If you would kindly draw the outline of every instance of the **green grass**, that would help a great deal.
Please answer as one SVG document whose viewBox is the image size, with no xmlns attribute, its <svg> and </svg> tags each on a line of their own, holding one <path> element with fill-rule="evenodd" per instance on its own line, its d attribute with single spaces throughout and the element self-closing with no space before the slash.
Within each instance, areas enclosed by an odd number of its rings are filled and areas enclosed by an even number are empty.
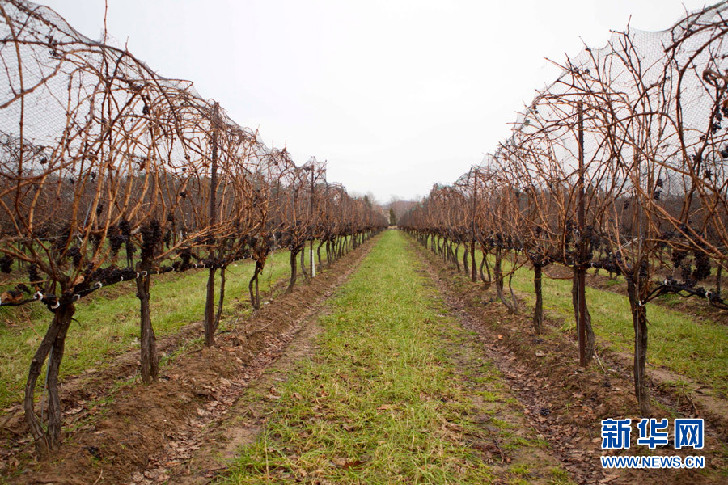
<svg viewBox="0 0 728 485">
<path fill-rule="evenodd" d="M 61 378 L 106 366 L 113 356 L 139 347 L 139 303 L 134 282 L 123 282 L 98 292 L 79 302 L 68 336 L 64 358 L 61 369 Z M 52 316 L 42 305 L 33 303 L 25 307 L 0 309 L 0 349 L 0 410 L 21 399 L 31 359 L 45 332 Z M 182 274 L 170 273 L 152 278 L 151 297 L 151 315 L 156 336 L 162 337 L 176 333 L 184 326 L 203 319 L 208 270 L 191 270 Z M 226 287 L 223 316 L 237 316 L 250 312 L 248 283 L 255 267 L 250 259 L 231 264 L 226 273 Z M 279 251 L 269 257 L 260 280 L 260 291 L 267 292 L 278 282 L 289 278 L 289 251 Z M 326 252 L 323 246 L 321 259 L 324 263 Z M 305 264 L 309 267 L 308 245 Z M 219 290 L 219 271 L 215 288 Z M 228 323 L 224 319 L 220 327 Z"/>
<path fill-rule="evenodd" d="M 728 329 L 724 325 L 697 319 L 690 315 L 661 306 L 647 304 L 649 344 L 647 357 L 649 364 L 663 367 L 712 387 L 724 396 L 728 395 Z M 618 350 L 632 353 L 634 336 L 630 306 L 626 296 L 588 287 L 586 291 L 587 302 L 592 319 L 592 326 L 597 336 Z M 564 318 L 571 330 L 574 326 L 570 281 L 544 279 L 544 308 Z M 523 268 L 514 276 L 514 287 L 524 292 L 532 288 L 532 271 Z"/>
<path fill-rule="evenodd" d="M 320 319 L 324 331 L 319 340 L 320 350 L 313 358 L 300 363 L 293 377 L 280 387 L 280 395 L 257 442 L 243 449 L 234 463 L 225 483 L 247 483 L 310 481 L 325 483 L 484 483 L 531 476 L 532 470 L 525 463 L 519 468 L 494 470 L 473 444 L 500 442 L 502 450 L 527 450 L 542 447 L 523 435 L 522 426 L 492 364 L 479 358 L 472 335 L 456 326 L 433 287 L 427 286 L 401 233 L 387 230 L 357 272 L 330 303 L 330 312 Z M 488 431 L 476 423 L 477 414 L 489 423 Z"/>
<path fill-rule="evenodd" d="M 698 319 L 691 315 L 658 305 L 647 304 L 648 328 L 648 364 L 662 366 L 669 370 L 714 388 L 725 397 L 728 393 L 728 327 L 703 318 Z M 603 342 L 619 351 L 632 352 L 634 337 L 631 312 L 626 294 L 619 294 L 604 290 L 586 287 L 587 303 L 590 312 L 595 333 Z M 543 277 L 544 310 L 550 315 L 564 320 L 563 331 L 573 331 L 574 324 L 571 290 L 571 280 L 554 280 Z M 527 307 L 522 308 L 524 312 L 530 312 L 535 301 L 533 286 L 533 271 L 526 266 L 517 270 L 513 278 L 513 287 L 526 297 Z M 482 253 L 478 251 L 477 261 L 479 265 Z M 509 267 L 505 260 L 504 267 Z"/>
</svg>

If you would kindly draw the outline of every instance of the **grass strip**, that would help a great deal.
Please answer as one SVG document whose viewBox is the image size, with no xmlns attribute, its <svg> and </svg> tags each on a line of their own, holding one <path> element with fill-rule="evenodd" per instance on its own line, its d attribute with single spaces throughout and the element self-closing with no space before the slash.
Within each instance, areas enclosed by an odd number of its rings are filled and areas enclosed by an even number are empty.
<svg viewBox="0 0 728 485">
<path fill-rule="evenodd" d="M 317 355 L 300 363 L 292 378 L 266 397 L 274 403 L 265 428 L 255 443 L 241 450 L 224 482 L 229 483 L 286 483 L 296 481 L 327 483 L 534 483 L 568 483 L 565 472 L 538 459 L 545 445 L 528 433 L 514 400 L 509 397 L 493 364 L 480 358 L 473 335 L 455 324 L 433 286 L 427 284 L 401 232 L 389 231 L 383 235 L 359 269 L 330 302 L 330 312 L 319 319 L 323 329 Z"/>
</svg>

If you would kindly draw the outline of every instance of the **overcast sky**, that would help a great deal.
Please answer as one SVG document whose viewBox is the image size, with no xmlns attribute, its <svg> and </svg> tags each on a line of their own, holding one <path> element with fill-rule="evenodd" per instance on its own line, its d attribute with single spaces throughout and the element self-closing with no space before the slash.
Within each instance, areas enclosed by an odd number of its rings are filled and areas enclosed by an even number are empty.
<svg viewBox="0 0 728 485">
<path fill-rule="evenodd" d="M 380 202 L 426 195 L 434 182 L 451 183 L 507 136 L 518 111 L 533 98 L 535 91 L 556 78 L 556 71 L 545 58 L 561 61 L 580 52 L 584 45 L 603 47 L 612 30 L 624 30 L 631 15 L 631 26 L 644 30 L 668 29 L 688 10 L 702 8 L 707 2 L 694 0 L 523 0 L 509 1 L 349 0 L 109 0 L 108 30 L 118 44 L 128 43 L 128 49 L 162 76 L 192 80 L 200 95 L 217 100 L 239 124 L 257 129 L 268 146 L 287 147 L 299 165 L 312 156 L 328 161 L 328 179 L 342 183 L 352 192 L 372 192 Z M 98 40 L 103 32 L 104 0 L 47 0 L 39 2 L 54 9 L 81 33 Z"/>
</svg>

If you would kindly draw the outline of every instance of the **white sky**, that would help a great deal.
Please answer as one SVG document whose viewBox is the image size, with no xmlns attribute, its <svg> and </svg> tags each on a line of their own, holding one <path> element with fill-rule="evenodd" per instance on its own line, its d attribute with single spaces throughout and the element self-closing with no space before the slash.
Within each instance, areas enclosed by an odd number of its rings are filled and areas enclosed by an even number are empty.
<svg viewBox="0 0 728 485">
<path fill-rule="evenodd" d="M 216 99 L 239 124 L 258 129 L 268 146 L 287 147 L 299 165 L 311 156 L 328 161 L 328 179 L 343 183 L 350 192 L 372 192 L 381 203 L 395 195 L 404 198 L 427 195 L 434 182 L 451 183 L 507 136 L 518 111 L 533 98 L 535 91 L 556 78 L 556 71 L 544 58 L 561 61 L 580 52 L 584 44 L 602 48 L 613 30 L 624 30 L 631 14 L 631 26 L 644 30 L 664 30 L 673 24 L 688 10 L 704 7 L 705 0 L 518 0 L 510 1 L 418 0 L 109 0 L 108 30 L 119 45 L 128 42 L 129 50 L 163 76 L 190 79 L 203 97 Z M 57 11 L 80 32 L 96 40 L 102 36 L 104 0 L 38 0 Z"/>
</svg>

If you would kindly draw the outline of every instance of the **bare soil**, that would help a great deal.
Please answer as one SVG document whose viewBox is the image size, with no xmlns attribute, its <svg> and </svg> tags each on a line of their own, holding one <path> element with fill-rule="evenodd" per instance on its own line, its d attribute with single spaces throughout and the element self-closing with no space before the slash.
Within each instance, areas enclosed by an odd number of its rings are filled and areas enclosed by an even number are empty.
<svg viewBox="0 0 728 485">
<path fill-rule="evenodd" d="M 181 441 L 171 441 L 149 461 L 160 466 L 152 474 L 160 471 L 170 477 L 172 483 L 183 485 L 208 483 L 228 468 L 230 461 L 234 459 L 239 448 L 253 443 L 265 425 L 268 416 L 279 397 L 276 387 L 288 379 L 298 362 L 315 354 L 318 349 L 315 343 L 315 337 L 323 331 L 318 322 L 319 311 L 307 316 L 307 320 L 293 330 L 295 333 L 284 354 L 249 385 L 240 398 L 222 415 L 202 429 Z"/>
<path fill-rule="evenodd" d="M 680 399 L 653 383 L 650 392 L 659 405 L 654 407 L 654 418 L 695 417 L 706 418 L 706 442 L 704 450 L 675 450 L 672 446 L 655 452 L 664 455 L 700 455 L 706 457 L 707 472 L 691 470 L 629 470 L 619 471 L 602 469 L 599 456 L 612 454 L 601 449 L 601 419 L 626 418 L 639 419 L 631 376 L 631 362 L 604 349 L 598 349 L 600 360 L 583 369 L 579 367 L 575 336 L 566 335 L 559 331 L 560 322 L 546 321 L 544 335 L 536 336 L 532 329 L 532 314 L 511 314 L 496 300 L 494 290 L 487 291 L 481 283 L 474 283 L 444 264 L 442 260 L 412 240 L 412 245 L 417 247 L 429 273 L 442 293 L 449 308 L 465 327 L 477 333 L 488 358 L 492 360 L 505 377 L 524 409 L 529 424 L 543 435 L 564 467 L 578 483 L 602 483 L 619 484 L 648 483 L 675 484 L 728 483 L 728 455 L 726 451 L 726 430 L 723 426 L 725 419 L 713 419 L 699 410 L 690 399 Z M 633 443 L 629 450 L 620 450 L 626 455 L 644 454 L 648 448 Z"/>
<path fill-rule="evenodd" d="M 119 356 L 115 363 L 102 371 L 70 379 L 61 388 L 64 417 L 64 444 L 51 460 L 37 460 L 20 411 L 10 413 L 2 424 L 2 479 L 15 483 L 93 484 L 102 483 L 158 483 L 183 477 L 190 483 L 207 481 L 221 463 L 210 459 L 216 454 L 223 458 L 254 435 L 258 424 L 241 421 L 239 426 L 228 426 L 230 419 L 240 412 L 235 406 L 252 386 L 268 386 L 268 381 L 262 375 L 286 350 L 298 335 L 298 341 L 289 357 L 293 359 L 307 348 L 317 330 L 308 325 L 330 295 L 341 285 L 367 254 L 372 243 L 368 242 L 361 248 L 350 253 L 312 280 L 299 282 L 292 293 L 267 301 L 261 310 L 236 321 L 231 330 L 217 335 L 215 347 L 205 348 L 201 346 L 202 324 L 198 323 L 186 327 L 179 333 L 159 342 L 160 352 L 177 353 L 161 370 L 159 382 L 146 387 L 133 380 L 138 371 L 138 355 L 134 352 Z"/>
</svg>

